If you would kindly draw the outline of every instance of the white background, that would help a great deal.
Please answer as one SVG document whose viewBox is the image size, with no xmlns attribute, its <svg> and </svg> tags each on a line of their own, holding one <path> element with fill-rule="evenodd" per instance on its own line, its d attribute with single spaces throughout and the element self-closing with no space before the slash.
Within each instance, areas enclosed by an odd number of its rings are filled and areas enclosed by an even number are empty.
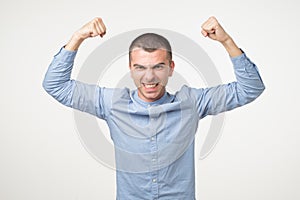
<svg viewBox="0 0 300 200">
<path fill-rule="evenodd" d="M 298 1 L 294 0 L 248 0 L 180 1 L 181 3 L 169 0 L 161 1 L 156 0 L 148 1 L 135 0 L 121 1 L 89 1 L 60 0 L 46 1 L 31 0 L 23 1 L 1 1 L 0 12 L 1 33 L 0 42 L 0 89 L 1 93 L 0 106 L 1 117 L 0 136 L 0 200 L 78 200 L 115 199 L 115 172 L 100 164 L 84 149 L 76 132 L 72 110 L 61 105 L 44 92 L 42 88 L 42 81 L 48 65 L 61 46 L 67 42 L 74 31 L 96 16 L 102 17 L 108 29 L 103 41 L 123 32 L 141 28 L 162 28 L 172 30 L 183 34 L 197 42 L 213 60 L 224 82 L 234 81 L 231 65 L 225 50 L 217 43 L 201 36 L 199 27 L 210 15 L 215 15 L 239 45 L 258 66 L 266 86 L 265 92 L 253 103 L 226 114 L 226 121 L 221 138 L 213 152 L 203 160 L 197 159 L 197 199 L 208 200 L 228 199 L 233 200 L 279 200 L 284 199 L 295 200 L 300 198 L 300 150 L 299 105 L 300 97 L 297 82 L 300 73 L 298 60 L 299 56 L 300 17 Z M 79 51 L 74 72 L 74 78 L 87 56 L 101 43 L 101 39 L 92 39 L 85 42 Z"/>
</svg>

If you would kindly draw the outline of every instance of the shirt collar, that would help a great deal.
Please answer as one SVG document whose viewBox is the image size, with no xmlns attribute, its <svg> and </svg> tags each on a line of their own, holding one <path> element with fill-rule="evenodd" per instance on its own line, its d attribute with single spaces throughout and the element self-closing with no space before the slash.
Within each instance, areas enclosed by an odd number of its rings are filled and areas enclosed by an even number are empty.
<svg viewBox="0 0 300 200">
<path fill-rule="evenodd" d="M 133 94 L 132 96 L 134 100 L 143 106 L 147 107 L 155 105 L 160 105 L 164 103 L 166 101 L 168 94 L 166 91 L 163 96 L 159 99 L 155 101 L 151 102 L 146 102 L 139 97 L 138 95 L 138 91 L 136 89 L 135 91 L 134 89 Z"/>
</svg>

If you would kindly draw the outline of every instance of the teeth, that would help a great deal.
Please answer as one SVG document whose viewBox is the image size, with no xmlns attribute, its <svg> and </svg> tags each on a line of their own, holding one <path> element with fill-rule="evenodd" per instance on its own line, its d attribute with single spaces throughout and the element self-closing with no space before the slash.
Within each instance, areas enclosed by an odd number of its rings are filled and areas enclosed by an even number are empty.
<svg viewBox="0 0 300 200">
<path fill-rule="evenodd" d="M 157 85 L 155 84 L 145 84 L 143 85 L 147 88 L 153 88 Z"/>
</svg>

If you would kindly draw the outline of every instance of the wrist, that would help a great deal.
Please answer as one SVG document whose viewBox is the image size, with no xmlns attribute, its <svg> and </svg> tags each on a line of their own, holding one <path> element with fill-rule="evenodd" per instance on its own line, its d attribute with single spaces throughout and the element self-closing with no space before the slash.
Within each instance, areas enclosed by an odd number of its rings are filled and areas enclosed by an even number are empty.
<svg viewBox="0 0 300 200">
<path fill-rule="evenodd" d="M 238 56 L 242 54 L 242 51 L 240 49 L 235 43 L 231 37 L 228 37 L 227 39 L 222 42 L 221 42 L 224 47 L 230 56 L 230 57 L 234 57 Z"/>
<path fill-rule="evenodd" d="M 225 40 L 221 41 L 221 44 L 226 48 L 227 47 L 234 46 L 235 45 L 233 40 L 229 35 Z"/>
<path fill-rule="evenodd" d="M 77 33 L 74 33 L 69 41 L 65 47 L 65 49 L 73 51 L 78 50 L 79 47 L 84 40 L 83 36 L 82 38 L 81 35 L 76 32 Z"/>
</svg>

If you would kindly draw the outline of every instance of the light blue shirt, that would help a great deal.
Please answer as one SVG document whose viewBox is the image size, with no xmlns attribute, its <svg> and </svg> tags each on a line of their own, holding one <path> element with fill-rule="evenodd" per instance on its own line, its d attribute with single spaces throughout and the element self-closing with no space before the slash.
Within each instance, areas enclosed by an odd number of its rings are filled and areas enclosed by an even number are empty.
<svg viewBox="0 0 300 200">
<path fill-rule="evenodd" d="M 151 200 L 155 199 L 164 200 L 195 200 L 194 140 L 194 135 L 197 130 L 199 120 L 208 115 L 213 115 L 239 107 L 252 101 L 258 97 L 265 88 L 255 64 L 250 61 L 244 53 L 237 57 L 231 58 L 236 76 L 236 82 L 213 87 L 196 89 L 184 85 L 179 91 L 174 94 L 165 93 L 163 97 L 154 102 L 145 102 L 138 97 L 137 90 L 121 89 L 111 89 L 83 83 L 70 79 L 76 51 L 68 51 L 63 48 L 55 56 L 47 71 L 43 84 L 44 89 L 58 101 L 64 105 L 89 113 L 106 121 L 108 125 L 115 149 L 117 184 L 117 200 Z"/>
</svg>

